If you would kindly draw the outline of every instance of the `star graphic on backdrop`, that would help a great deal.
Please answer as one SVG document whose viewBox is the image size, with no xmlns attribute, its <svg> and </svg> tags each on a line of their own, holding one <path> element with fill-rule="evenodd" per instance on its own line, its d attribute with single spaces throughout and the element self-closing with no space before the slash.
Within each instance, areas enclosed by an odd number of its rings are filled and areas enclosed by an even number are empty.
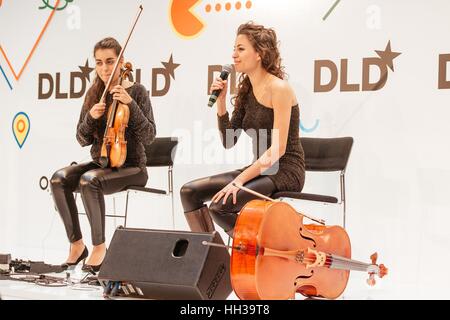
<svg viewBox="0 0 450 320">
<path fill-rule="evenodd" d="M 393 60 L 402 53 L 398 52 L 395 52 L 391 51 L 391 45 L 389 40 L 385 50 L 384 51 L 376 50 L 375 51 L 379 56 L 382 61 L 393 71 L 394 71 Z"/>
<path fill-rule="evenodd" d="M 175 77 L 174 70 L 181 64 L 174 63 L 173 60 L 173 56 L 171 53 L 171 55 L 168 62 L 160 62 L 162 63 L 166 70 L 175 81 Z"/>
<path fill-rule="evenodd" d="M 88 60 L 89 59 L 87 59 L 84 66 L 79 66 L 79 68 L 86 79 L 90 82 L 90 73 L 95 69 L 90 67 L 89 68 Z"/>
</svg>

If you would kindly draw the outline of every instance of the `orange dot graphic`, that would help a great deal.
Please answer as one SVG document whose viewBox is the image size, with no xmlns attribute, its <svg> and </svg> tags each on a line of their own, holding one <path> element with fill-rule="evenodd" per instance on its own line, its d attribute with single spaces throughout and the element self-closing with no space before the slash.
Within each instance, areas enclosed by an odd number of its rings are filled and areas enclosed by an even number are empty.
<svg viewBox="0 0 450 320">
<path fill-rule="evenodd" d="M 23 120 L 19 120 L 17 123 L 17 129 L 19 133 L 22 133 L 25 129 L 25 122 Z"/>
<path fill-rule="evenodd" d="M 215 9 L 218 13 L 221 9 L 221 4 L 219 3 L 218 2 L 215 6 Z"/>
<path fill-rule="evenodd" d="M 209 4 L 208 3 L 205 7 L 206 12 L 208 12 L 208 14 L 211 10 L 211 5 Z"/>
<path fill-rule="evenodd" d="M 235 6 L 238 11 L 241 7 L 241 3 L 239 2 L 238 1 L 235 5 Z"/>
<path fill-rule="evenodd" d="M 252 2 L 251 1 L 247 1 L 246 4 L 246 8 L 249 9 L 251 8 L 252 4 Z"/>
<path fill-rule="evenodd" d="M 225 8 L 228 12 L 231 8 L 231 3 L 226 3 L 225 6 Z"/>
</svg>

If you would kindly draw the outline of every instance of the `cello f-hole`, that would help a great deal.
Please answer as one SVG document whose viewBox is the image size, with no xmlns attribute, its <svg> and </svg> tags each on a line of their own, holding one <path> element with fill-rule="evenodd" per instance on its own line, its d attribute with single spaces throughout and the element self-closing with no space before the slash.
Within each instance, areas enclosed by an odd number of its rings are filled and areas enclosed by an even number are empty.
<svg viewBox="0 0 450 320">
<path fill-rule="evenodd" d="M 302 234 L 303 229 L 301 226 L 299 229 L 299 233 L 302 238 L 306 240 L 312 241 L 313 242 L 313 246 L 315 249 L 316 245 L 316 241 L 312 238 L 306 236 Z"/>
<path fill-rule="evenodd" d="M 297 276 L 297 278 L 295 280 L 295 285 L 297 285 L 297 281 L 300 279 L 306 279 L 311 278 L 314 274 L 314 270 L 311 270 L 309 275 L 303 275 Z"/>
</svg>

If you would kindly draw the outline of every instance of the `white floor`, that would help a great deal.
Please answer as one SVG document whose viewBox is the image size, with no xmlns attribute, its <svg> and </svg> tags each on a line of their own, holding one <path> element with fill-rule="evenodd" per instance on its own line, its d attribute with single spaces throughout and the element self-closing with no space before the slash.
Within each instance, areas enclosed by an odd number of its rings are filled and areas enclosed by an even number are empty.
<svg viewBox="0 0 450 320">
<path fill-rule="evenodd" d="M 423 299 L 450 299 L 448 291 L 450 284 L 450 277 L 444 268 L 430 268 L 429 260 L 424 260 L 417 256 L 413 260 L 410 256 L 419 249 L 411 247 L 409 243 L 411 239 L 400 235 L 392 239 L 384 230 L 389 223 L 378 226 L 378 233 L 376 237 L 365 237 L 365 233 L 370 233 L 372 229 L 364 229 L 364 234 L 358 233 L 359 229 L 351 225 L 350 230 L 352 238 L 352 258 L 368 263 L 369 255 L 375 251 L 379 252 L 379 262 L 385 264 L 389 269 L 389 273 L 384 279 L 378 279 L 376 287 L 369 287 L 366 283 L 367 275 L 360 272 L 352 271 L 346 290 L 338 299 L 343 300 L 381 300 L 404 299 L 408 300 Z M 53 300 L 64 299 L 103 299 L 101 287 L 89 286 L 44 287 L 34 284 L 17 281 L 0 280 L 0 295 L 2 299 L 49 299 Z M 48 226 L 42 227 L 43 240 L 34 242 L 35 247 L 25 246 L 17 246 L 10 251 L 13 259 L 20 259 L 38 261 L 54 264 L 60 262 L 67 256 L 68 244 L 60 242 L 65 236 L 63 228 L 55 222 Z M 439 252 L 440 263 L 444 265 L 449 261 L 448 248 L 445 241 L 432 241 L 433 239 L 423 238 L 424 243 L 420 249 L 426 248 Z M 77 283 L 84 275 L 79 268 L 71 272 L 71 278 Z M 120 221 L 114 222 L 107 231 L 107 235 L 111 237 Z M 86 242 L 90 243 L 88 229 L 85 225 Z M 237 296 L 233 292 L 227 300 L 238 300 Z M 218 231 L 226 242 L 227 238 L 223 231 Z M 304 297 L 298 294 L 295 299 L 304 299 Z M 58 277 L 64 277 L 64 274 L 54 274 Z M 404 250 L 395 250 L 401 245 Z M 142 221 L 134 225 L 144 225 Z M 162 229 L 167 228 L 162 221 Z M 86 224 L 85 219 L 81 219 L 82 223 Z M 331 225 L 338 221 L 330 221 Z M 152 224 L 149 228 L 156 228 Z M 9 247 L 4 243 L 5 248 Z M 57 248 L 55 244 L 60 244 Z"/>
<path fill-rule="evenodd" d="M 81 267 L 77 267 L 76 269 L 70 272 L 70 278 L 74 284 L 61 287 L 48 287 L 22 281 L 8 280 L 0 280 L 0 294 L 2 299 L 9 300 L 103 300 L 103 289 L 99 286 L 83 285 L 77 284 L 86 274 L 81 271 Z M 423 294 L 413 285 L 408 285 L 394 284 L 389 275 L 385 278 L 378 280 L 376 286 L 372 287 L 368 286 L 365 281 L 366 275 L 360 273 L 352 272 L 347 287 L 343 294 L 337 299 L 342 300 L 364 300 L 419 299 L 442 299 L 446 296 L 444 292 L 440 293 L 435 291 L 431 293 Z M 237 296 L 232 292 L 227 300 L 238 300 Z M 64 273 L 50 275 L 57 277 L 65 277 Z M 301 300 L 305 298 L 297 293 L 296 300 Z"/>
</svg>

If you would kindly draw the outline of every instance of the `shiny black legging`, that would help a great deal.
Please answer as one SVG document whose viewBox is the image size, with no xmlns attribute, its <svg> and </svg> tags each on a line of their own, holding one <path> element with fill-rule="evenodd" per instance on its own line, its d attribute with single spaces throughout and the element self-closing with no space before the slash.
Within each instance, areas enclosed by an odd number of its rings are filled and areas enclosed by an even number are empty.
<svg viewBox="0 0 450 320">
<path fill-rule="evenodd" d="M 78 217 L 78 213 L 73 192 L 79 190 L 91 228 L 92 241 L 93 245 L 98 245 L 105 242 L 105 208 L 104 195 L 106 195 L 118 192 L 131 185 L 145 186 L 148 177 L 146 168 L 133 167 L 117 168 L 101 168 L 94 162 L 78 164 L 63 168 L 55 172 L 51 179 L 50 183 L 55 205 L 63 221 L 68 238 L 71 243 L 80 240 L 82 237 Z"/>
<path fill-rule="evenodd" d="M 185 212 L 195 211 L 205 205 L 204 203 L 210 200 L 218 192 L 237 177 L 242 172 L 237 170 L 208 177 L 202 178 L 186 183 L 181 189 L 180 194 L 183 207 Z M 218 202 L 212 202 L 209 207 L 210 214 L 215 222 L 226 231 L 233 229 L 239 212 L 246 203 L 259 197 L 239 189 L 237 195 L 236 204 L 233 204 L 233 198 L 231 194 L 224 205 L 222 199 Z M 259 176 L 243 185 L 246 187 L 264 195 L 269 196 L 277 191 L 273 181 L 267 176 Z"/>
</svg>

